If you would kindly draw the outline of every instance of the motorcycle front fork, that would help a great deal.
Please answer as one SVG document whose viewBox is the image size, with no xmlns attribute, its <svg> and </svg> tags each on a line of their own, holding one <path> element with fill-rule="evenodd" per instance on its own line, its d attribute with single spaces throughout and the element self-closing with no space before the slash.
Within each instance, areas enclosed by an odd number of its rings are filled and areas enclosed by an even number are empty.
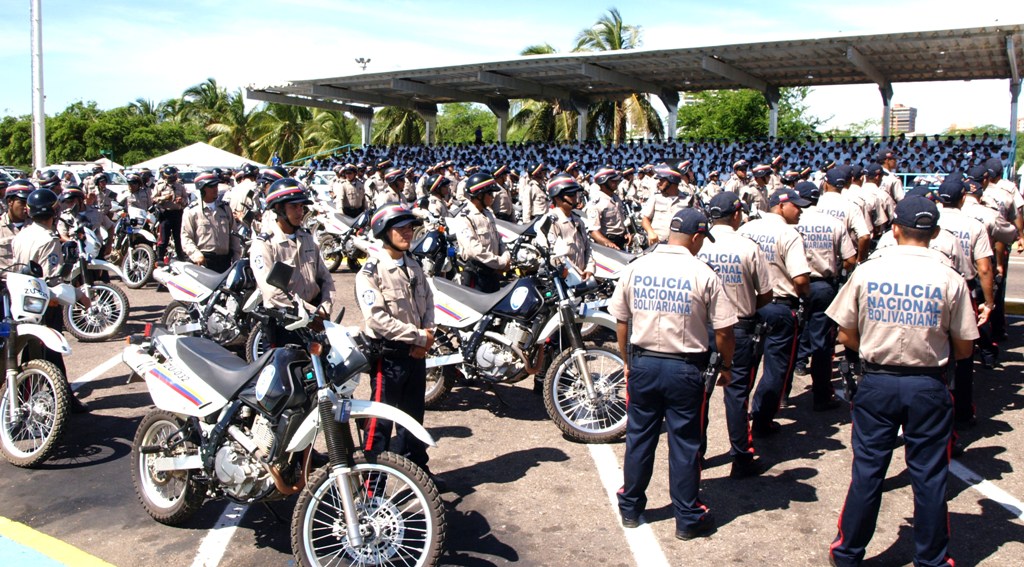
<svg viewBox="0 0 1024 567">
<path fill-rule="evenodd" d="M 573 350 L 572 356 L 587 393 L 589 400 L 596 400 L 598 396 L 590 373 L 586 355 L 586 348 L 579 328 L 576 324 L 575 312 L 572 303 L 566 302 L 559 306 L 562 323 L 562 328 L 567 330 L 570 346 Z"/>
</svg>

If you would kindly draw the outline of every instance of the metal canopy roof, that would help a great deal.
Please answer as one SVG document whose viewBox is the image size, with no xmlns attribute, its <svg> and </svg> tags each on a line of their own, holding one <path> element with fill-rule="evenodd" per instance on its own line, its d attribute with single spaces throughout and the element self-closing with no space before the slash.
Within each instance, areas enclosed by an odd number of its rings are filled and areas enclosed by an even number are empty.
<svg viewBox="0 0 1024 567">
<path fill-rule="evenodd" d="M 840 37 L 659 50 L 635 50 L 526 56 L 512 60 L 294 81 L 287 84 L 248 89 L 249 98 L 289 104 L 342 110 L 366 117 L 374 106 L 399 106 L 435 114 L 437 103 L 472 102 L 490 105 L 493 110 L 507 110 L 508 99 L 561 99 L 578 105 L 600 100 L 621 99 L 637 91 L 654 94 L 674 102 L 680 91 L 750 88 L 766 92 L 782 87 L 876 83 L 886 90 L 891 83 L 1008 78 L 1019 80 L 1019 70 L 1024 68 L 1024 24 L 977 28 Z"/>
</svg>

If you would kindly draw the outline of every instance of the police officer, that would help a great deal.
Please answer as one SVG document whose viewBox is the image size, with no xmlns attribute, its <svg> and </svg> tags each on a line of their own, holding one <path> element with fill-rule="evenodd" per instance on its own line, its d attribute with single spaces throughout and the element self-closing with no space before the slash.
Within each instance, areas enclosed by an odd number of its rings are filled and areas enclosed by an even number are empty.
<svg viewBox="0 0 1024 567">
<path fill-rule="evenodd" d="M 828 214 L 841 221 L 857 247 L 859 261 L 867 257 L 872 231 L 863 210 L 848 198 L 842 191 L 851 185 L 852 171 L 850 167 L 845 165 L 838 165 L 828 170 L 821 184 L 821 195 L 817 204 L 817 209 L 821 212 Z"/>
<path fill-rule="evenodd" d="M 753 181 L 739 187 L 738 195 L 748 206 L 751 212 L 751 216 L 756 217 L 762 212 L 768 209 L 767 201 L 769 192 L 768 181 L 772 171 L 770 166 L 766 164 L 758 164 L 753 168 L 751 177 Z"/>
<path fill-rule="evenodd" d="M 743 188 L 751 184 L 751 181 L 748 176 L 747 171 L 749 167 L 749 162 L 743 158 L 733 163 L 733 173 L 723 186 L 723 190 L 733 192 L 743 197 Z M 748 206 L 751 203 L 747 202 Z"/>
<path fill-rule="evenodd" d="M 218 178 L 212 171 L 204 171 L 196 177 L 194 183 L 199 196 L 186 210 L 183 216 L 181 233 L 183 251 L 193 263 L 221 273 L 226 272 L 241 255 L 240 239 L 236 233 L 236 221 L 227 203 L 222 202 L 218 197 Z"/>
<path fill-rule="evenodd" d="M 760 474 L 760 467 L 755 461 L 749 426 L 749 398 L 760 362 L 761 352 L 756 344 L 755 335 L 760 320 L 756 311 L 769 303 L 772 297 L 772 279 L 763 253 L 757 244 L 736 232 L 743 221 L 745 207 L 736 193 L 722 192 L 714 196 L 707 205 L 713 224 L 710 231 L 715 241 L 705 241 L 698 256 L 717 272 L 723 290 L 735 308 L 738 321 L 734 326 L 735 348 L 731 378 L 723 388 L 726 422 L 730 443 L 730 453 L 733 459 L 730 476 L 737 479 Z M 707 407 L 705 407 L 705 430 L 707 426 Z"/>
<path fill-rule="evenodd" d="M 877 163 L 881 165 L 883 175 L 878 187 L 891 198 L 894 203 L 898 203 L 904 196 L 904 188 L 901 178 L 895 174 L 897 163 L 897 154 L 892 149 L 883 149 L 878 154 L 876 158 Z"/>
<path fill-rule="evenodd" d="M 36 189 L 29 194 L 26 200 L 27 213 L 32 222 L 24 226 L 12 240 L 13 263 L 26 265 L 30 262 L 36 262 L 42 269 L 44 278 L 50 286 L 59 283 L 60 273 L 63 261 L 63 252 L 60 240 L 54 228 L 58 210 L 58 196 L 48 189 Z M 44 313 L 44 324 L 57 332 L 63 332 L 63 318 L 62 309 L 50 308 Z M 57 366 L 66 382 L 67 374 L 62 355 L 43 346 L 42 357 Z M 69 395 L 69 405 L 72 413 L 84 413 L 90 410 L 74 396 Z M 87 307 L 91 305 L 90 299 L 80 292 L 76 292 L 78 302 Z M 67 391 L 72 392 L 69 383 Z"/>
<path fill-rule="evenodd" d="M 257 191 L 257 179 L 259 176 L 259 168 L 252 164 L 244 164 L 238 175 L 239 182 L 226 193 L 226 200 L 235 219 L 240 222 L 244 219 L 246 214 L 250 209 L 250 204 L 252 197 Z"/>
<path fill-rule="evenodd" d="M 675 537 L 685 540 L 706 536 L 714 530 L 714 521 L 707 507 L 699 501 L 701 425 L 701 411 L 705 390 L 701 373 L 708 361 L 708 325 L 713 327 L 718 351 L 722 354 L 721 381 L 730 382 L 734 350 L 733 327 L 737 320 L 734 308 L 713 270 L 696 258 L 706 238 L 713 241 L 706 217 L 697 209 L 687 208 L 674 213 L 667 242 L 626 267 L 609 303 L 609 311 L 617 321 L 617 341 L 623 357 L 629 399 L 622 488 L 617 493 L 622 525 L 627 528 L 638 527 L 647 506 L 646 489 L 651 479 L 656 449 L 664 421 L 668 431 L 670 492 L 676 524 Z M 659 295 L 673 298 L 665 302 L 649 299 Z"/>
<path fill-rule="evenodd" d="M 547 185 L 548 194 L 553 204 L 553 208 L 549 214 L 551 221 L 546 236 L 552 250 L 565 253 L 564 257 L 560 256 L 552 257 L 552 262 L 565 261 L 578 272 L 583 281 L 592 276 L 595 270 L 595 263 L 584 223 L 574 212 L 580 204 L 580 196 L 583 190 L 577 181 L 568 174 L 562 173 L 551 178 Z"/>
<path fill-rule="evenodd" d="M 6 212 L 0 217 L 0 269 L 10 267 L 13 262 L 13 241 L 15 237 L 28 222 L 27 198 L 35 189 L 28 180 L 20 179 L 14 181 L 6 188 L 4 197 L 7 208 Z"/>
<path fill-rule="evenodd" d="M 1012 182 L 1003 178 L 1003 163 L 997 158 L 989 158 L 984 165 L 985 176 L 989 180 L 984 190 L 984 200 L 996 206 L 1002 216 L 1016 227 L 1018 232 L 1018 253 L 1024 252 L 1024 213 L 1021 209 L 1024 205 L 1024 199 Z M 992 331 L 996 340 L 1002 340 L 1006 338 L 1005 303 L 1006 285 L 1001 285 L 996 295 L 996 306 L 991 319 Z M 1009 251 L 1005 252 L 1001 258 L 997 258 L 1005 278 L 1008 274 L 1009 264 Z"/>
<path fill-rule="evenodd" d="M 371 229 L 375 237 L 383 242 L 383 251 L 371 257 L 356 276 L 356 295 L 363 315 L 366 334 L 382 343 L 383 354 L 371 369 L 371 394 L 374 401 L 386 403 L 403 411 L 419 422 L 423 423 L 426 380 L 425 358 L 434 341 L 434 304 L 432 291 L 418 262 L 408 253 L 413 237 L 413 227 L 421 222 L 409 209 L 399 205 L 387 205 L 377 210 L 371 220 Z M 372 455 L 388 450 L 406 457 L 431 475 L 425 445 L 401 426 L 397 426 L 395 439 L 391 440 L 393 422 L 372 418 L 365 425 L 366 438 L 365 451 Z"/>
<path fill-rule="evenodd" d="M 479 172 L 467 178 L 464 192 L 469 204 L 458 214 L 463 218 L 465 227 L 457 233 L 459 256 L 464 264 L 464 269 L 468 276 L 464 284 L 487 293 L 496 292 L 500 287 L 501 273 L 509 269 L 511 260 L 510 256 L 496 229 L 494 216 L 489 207 L 493 204 L 495 190 L 499 190 L 493 177 L 487 173 Z"/>
<path fill-rule="evenodd" d="M 381 186 L 377 193 L 375 201 L 378 208 L 389 204 L 405 204 L 403 193 L 406 182 L 402 168 L 396 167 L 391 167 L 384 173 L 383 178 L 385 185 Z"/>
<path fill-rule="evenodd" d="M 542 162 L 533 166 L 529 171 L 529 177 L 524 186 L 520 190 L 519 196 L 521 207 L 521 223 L 530 224 L 534 219 L 547 213 L 550 206 L 548 195 L 544 188 L 544 175 L 548 167 Z"/>
<path fill-rule="evenodd" d="M 778 190 L 770 196 L 768 204 L 770 208 L 761 218 L 751 221 L 740 228 L 740 233 L 750 238 L 761 247 L 769 266 L 773 281 L 773 298 L 770 303 L 759 309 L 759 314 L 766 324 L 767 330 L 764 342 L 764 367 L 762 376 L 754 395 L 751 414 L 753 435 L 763 437 L 776 433 L 781 427 L 774 419 L 793 373 L 800 323 L 798 313 L 802 297 L 806 297 L 809 291 L 809 275 L 811 271 L 807 261 L 801 235 L 796 228 L 803 208 L 811 204 L 789 188 Z"/>
<path fill-rule="evenodd" d="M 688 207 L 693 205 L 698 196 L 699 189 L 696 184 L 695 172 L 693 170 L 691 160 L 684 160 L 676 164 L 675 168 L 682 176 L 682 181 L 679 188 L 680 193 L 686 197 Z"/>
<path fill-rule="evenodd" d="M 657 191 L 644 203 L 640 213 L 642 226 L 647 233 L 649 244 L 666 241 L 669 235 L 669 227 L 674 214 L 684 208 L 688 207 L 688 196 L 681 194 L 679 187 L 682 182 L 682 175 L 672 167 L 666 165 L 662 165 L 654 169 L 653 177 L 657 179 Z"/>
<path fill-rule="evenodd" d="M 105 257 L 109 251 L 109 247 L 112 240 L 114 223 L 108 216 L 103 214 L 94 206 L 85 206 L 86 194 L 76 186 L 72 185 L 65 188 L 57 198 L 62 208 L 56 226 L 62 241 L 72 240 L 75 236 L 74 231 L 79 223 L 90 229 L 100 238 L 104 238 L 103 245 L 100 255 Z M 105 239 L 101 230 L 106 232 Z"/>
<path fill-rule="evenodd" d="M 109 192 L 107 191 L 108 179 L 105 173 L 96 173 L 93 179 L 93 186 L 91 191 L 86 192 L 86 203 L 97 208 L 101 214 L 108 216 L 111 208 L 111 200 Z"/>
<path fill-rule="evenodd" d="M 333 296 L 335 291 L 334 282 L 322 258 L 319 247 L 309 231 L 301 227 L 306 205 L 312 202 L 305 187 L 294 178 L 284 178 L 275 182 L 269 187 L 266 200 L 267 210 L 272 212 L 273 221 L 263 223 L 263 232 L 253 239 L 250 250 L 251 266 L 266 308 L 290 308 L 294 307 L 287 293 L 267 283 L 267 278 L 275 263 L 280 261 L 294 268 L 289 284 L 286 288 L 307 304 L 307 310 L 329 318 L 331 312 Z M 287 334 L 275 324 L 266 330 L 270 345 L 280 346 L 286 343 Z"/>
<path fill-rule="evenodd" d="M 615 190 L 622 176 L 613 168 L 606 165 L 595 173 L 594 180 L 597 190 L 592 192 L 585 208 L 586 227 L 591 238 L 597 243 L 617 249 L 625 249 L 630 239 L 625 223 L 626 214 L 624 204 Z"/>
<path fill-rule="evenodd" d="M 840 403 L 835 397 L 832 385 L 832 361 L 835 350 L 836 328 L 825 312 L 837 293 L 842 270 L 851 271 L 857 263 L 857 250 L 845 226 L 836 218 L 817 209 L 816 205 L 821 194 L 819 188 L 812 182 L 799 182 L 796 187 L 797 193 L 812 204 L 801 213 L 797 229 L 801 233 L 810 271 L 809 276 L 809 292 L 806 299 L 806 322 L 801 331 L 797 357 L 800 362 L 810 359 L 810 373 L 812 381 L 813 411 L 824 411 L 839 407 Z"/>
<path fill-rule="evenodd" d="M 128 187 L 128 191 L 125 195 L 125 207 L 133 207 L 148 211 L 153 204 L 153 198 L 150 190 L 143 181 L 141 176 L 137 174 L 129 174 L 127 177 Z"/>
<path fill-rule="evenodd" d="M 504 164 L 493 170 L 492 175 L 496 182 L 497 189 L 494 193 L 494 200 L 490 206 L 496 218 L 511 222 L 515 220 L 514 195 L 512 186 L 509 180 L 509 169 L 508 165 Z"/>
<path fill-rule="evenodd" d="M 184 208 L 188 202 L 188 198 L 184 185 L 179 181 L 177 168 L 169 166 L 163 169 L 161 173 L 163 178 L 156 185 L 153 201 L 161 211 L 162 224 L 160 230 L 160 240 L 157 251 L 157 258 L 163 259 L 166 255 L 168 246 L 172 237 L 174 241 L 176 258 L 183 258 L 184 254 L 181 246 L 181 222 Z"/>
<path fill-rule="evenodd" d="M 878 252 L 878 256 L 857 269 L 826 312 L 839 326 L 839 339 L 847 348 L 859 351 L 866 369 L 852 404 L 852 434 L 853 462 L 852 479 L 839 522 L 839 531 L 830 548 L 830 559 L 836 566 L 859 565 L 875 529 L 887 469 L 902 426 L 907 464 L 914 493 L 914 565 L 954 565 L 948 553 L 949 531 L 946 491 L 949 458 L 947 453 L 953 424 L 952 401 L 945 385 L 944 368 L 952 356 L 955 360 L 970 359 L 978 332 L 966 282 L 927 247 L 930 237 L 938 230 L 939 212 L 934 203 L 922 197 L 907 196 L 896 205 L 894 229 L 898 245 Z"/>
<path fill-rule="evenodd" d="M 443 218 L 449 216 L 450 186 L 450 180 L 444 176 L 439 174 L 427 175 L 427 182 L 425 188 L 428 194 L 421 201 L 421 208 L 425 208 L 436 217 Z"/>
<path fill-rule="evenodd" d="M 702 197 L 705 202 L 709 201 L 723 190 L 719 182 L 719 171 L 713 170 L 707 174 L 707 180 L 702 192 Z"/>
<path fill-rule="evenodd" d="M 638 197 L 639 185 L 635 178 L 636 169 L 633 167 L 625 167 L 621 173 L 622 177 L 617 190 L 619 195 L 624 201 L 637 202 L 643 202 Z"/>
</svg>

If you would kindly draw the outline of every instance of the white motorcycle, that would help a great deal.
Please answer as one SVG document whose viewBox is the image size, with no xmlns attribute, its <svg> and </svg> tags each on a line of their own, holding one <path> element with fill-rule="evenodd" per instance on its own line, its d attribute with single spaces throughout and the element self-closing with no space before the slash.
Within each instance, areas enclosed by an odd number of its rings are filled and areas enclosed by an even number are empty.
<svg viewBox="0 0 1024 567">
<path fill-rule="evenodd" d="M 207 497 L 249 504 L 280 499 L 300 492 L 293 515 L 291 532 L 294 557 L 300 565 L 436 565 L 445 539 L 444 507 L 436 488 L 424 471 L 403 457 L 386 452 L 373 459 L 356 450 L 351 427 L 352 418 L 379 418 L 396 422 L 431 447 L 437 444 L 420 424 L 400 410 L 381 403 L 351 399 L 361 372 L 369 368 L 367 355 L 371 347 L 355 330 L 322 320 L 322 331 L 313 331 L 302 301 L 295 301 L 294 314 L 278 309 L 263 311 L 302 338 L 303 347 L 275 348 L 249 364 L 208 339 L 157 333 L 148 338 L 133 337 L 133 343 L 124 350 L 124 361 L 134 373 L 144 378 L 156 408 L 143 418 L 133 441 L 131 461 L 133 482 L 144 508 L 157 522 L 178 525 L 194 514 Z M 330 463 L 312 472 L 313 442 L 322 428 Z M 292 267 L 277 263 L 267 280 L 282 290 L 291 278 Z"/>
<path fill-rule="evenodd" d="M 130 206 L 124 210 L 117 212 L 110 258 L 112 262 L 119 263 L 123 274 L 123 281 L 127 287 L 134 289 L 142 288 L 150 279 L 155 266 L 156 256 L 154 249 L 158 240 L 155 234 L 156 220 L 154 214 L 139 208 Z"/>
<path fill-rule="evenodd" d="M 98 271 L 105 271 L 124 281 L 125 277 L 118 267 L 100 257 L 103 245 L 103 239 L 89 228 L 78 222 L 72 231 L 78 249 L 76 262 L 65 280 L 83 286 L 91 301 L 91 305 L 87 307 L 77 302 L 64 308 L 64 321 L 66 329 L 81 342 L 104 341 L 120 333 L 127 322 L 130 306 L 128 298 L 124 291 L 116 284 L 96 280 L 95 275 Z"/>
<path fill-rule="evenodd" d="M 50 288 L 39 276 L 42 270 L 35 266 L 34 276 L 7 270 L 0 284 L 3 307 L 3 319 L 0 323 L 0 342 L 3 350 L 4 380 L 0 387 L 0 451 L 8 462 L 20 467 L 32 467 L 44 461 L 50 456 L 63 432 L 68 414 L 68 399 L 71 394 L 67 389 L 66 380 L 57 366 L 41 358 L 41 348 L 46 348 L 64 355 L 71 354 L 70 345 L 61 333 L 40 324 L 51 299 L 68 306 L 75 302 L 75 289 L 65 283 Z"/>
<path fill-rule="evenodd" d="M 359 269 L 360 261 L 366 257 L 362 251 L 354 245 L 354 241 L 365 237 L 369 232 L 369 222 L 371 211 L 366 211 L 355 218 L 348 217 L 335 209 L 331 204 L 319 202 L 310 207 L 310 214 L 305 224 L 317 240 L 321 250 L 321 254 L 328 269 L 332 272 L 336 271 L 344 260 L 351 272 Z"/>
</svg>

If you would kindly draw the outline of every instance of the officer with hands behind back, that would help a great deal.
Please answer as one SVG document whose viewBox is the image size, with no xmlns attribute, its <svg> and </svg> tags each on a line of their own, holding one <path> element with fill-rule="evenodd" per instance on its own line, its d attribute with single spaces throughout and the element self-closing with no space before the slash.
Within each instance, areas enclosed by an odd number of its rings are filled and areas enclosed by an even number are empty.
<svg viewBox="0 0 1024 567">
<path fill-rule="evenodd" d="M 241 255 L 241 245 L 239 237 L 235 232 L 236 222 L 228 204 L 218 198 L 219 179 L 214 172 L 206 171 L 198 175 L 194 182 L 199 198 L 187 207 L 182 219 L 182 249 L 193 263 L 220 273 L 226 272 Z"/>
<path fill-rule="evenodd" d="M 464 190 L 468 205 L 459 213 L 465 222 L 465 228 L 457 234 L 460 259 L 467 264 L 465 268 L 469 276 L 469 286 L 488 294 L 499 290 L 501 273 L 510 269 L 511 258 L 496 228 L 494 215 L 490 208 L 493 203 L 495 192 L 500 190 L 494 178 L 489 173 L 479 172 L 472 175 L 467 179 Z"/>
<path fill-rule="evenodd" d="M 695 257 L 706 239 L 713 241 L 706 217 L 696 209 L 688 208 L 673 214 L 667 243 L 628 265 L 622 273 L 608 307 L 612 316 L 616 318 L 619 349 L 627 363 L 624 367 L 629 397 L 623 486 L 618 493 L 619 510 L 623 527 L 637 528 L 647 505 L 646 490 L 652 475 L 654 456 L 664 421 L 668 431 L 670 492 L 676 524 L 675 537 L 686 540 L 707 535 L 713 531 L 714 523 L 709 511 L 699 500 L 701 425 L 701 410 L 706 388 L 702 373 L 709 360 L 707 325 L 713 326 L 717 348 L 722 357 L 720 382 L 730 383 L 734 349 L 733 326 L 738 321 L 733 306 L 714 271 Z"/>
</svg>

